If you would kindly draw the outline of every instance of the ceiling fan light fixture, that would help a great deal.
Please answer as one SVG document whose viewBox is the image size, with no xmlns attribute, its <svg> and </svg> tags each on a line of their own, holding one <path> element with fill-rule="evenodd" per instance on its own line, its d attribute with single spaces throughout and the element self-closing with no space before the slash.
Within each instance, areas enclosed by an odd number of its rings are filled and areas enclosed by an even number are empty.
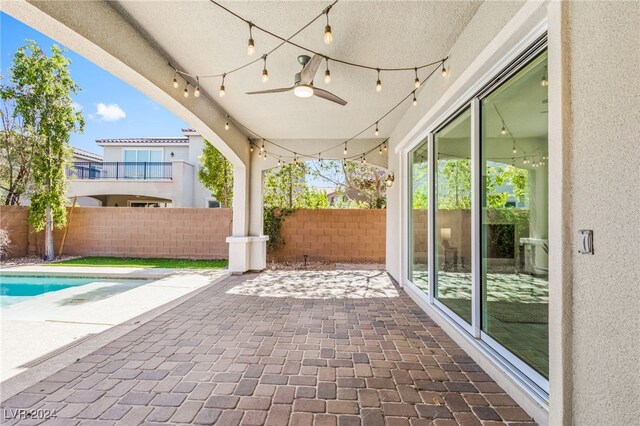
<svg viewBox="0 0 640 426">
<path fill-rule="evenodd" d="M 299 85 L 294 88 L 294 95 L 301 98 L 308 98 L 313 96 L 314 92 L 312 87 L 307 85 Z"/>
</svg>

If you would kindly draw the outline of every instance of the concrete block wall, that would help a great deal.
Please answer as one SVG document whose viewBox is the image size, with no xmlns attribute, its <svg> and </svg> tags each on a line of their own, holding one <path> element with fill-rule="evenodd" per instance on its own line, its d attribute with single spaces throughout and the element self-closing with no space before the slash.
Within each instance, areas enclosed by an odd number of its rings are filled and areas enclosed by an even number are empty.
<svg viewBox="0 0 640 426">
<path fill-rule="evenodd" d="M 64 251 L 64 255 L 137 257 L 226 259 L 228 255 L 228 247 L 225 240 L 231 233 L 231 209 L 159 208 L 155 209 L 147 208 L 108 207 L 97 208 L 76 207 L 71 215 Z M 27 224 L 27 207 L 0 206 L 0 226 L 9 230 L 13 244 L 11 257 L 42 254 L 43 243 L 44 233 L 33 234 Z M 58 255 L 65 228 L 55 230 L 54 235 L 55 250 Z"/>
<path fill-rule="evenodd" d="M 0 229 L 8 231 L 11 244 L 7 254 L 8 258 L 27 256 L 28 251 L 28 244 L 30 228 L 27 221 L 28 213 L 27 208 L 20 206 L 0 206 Z"/>
<path fill-rule="evenodd" d="M 270 254 L 270 258 L 279 261 L 300 261 L 304 259 L 304 254 L 308 255 L 309 261 L 357 262 L 384 263 L 386 247 L 386 210 L 344 209 L 326 209 L 312 210 L 303 209 L 295 211 L 292 215 L 285 218 L 281 230 L 285 243 L 284 247 L 276 252 Z"/>
</svg>

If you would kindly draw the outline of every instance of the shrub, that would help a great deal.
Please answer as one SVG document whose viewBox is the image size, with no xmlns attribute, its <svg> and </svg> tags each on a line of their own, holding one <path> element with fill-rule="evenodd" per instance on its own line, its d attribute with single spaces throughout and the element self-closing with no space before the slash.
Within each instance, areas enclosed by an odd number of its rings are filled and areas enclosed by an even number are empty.
<svg viewBox="0 0 640 426">
<path fill-rule="evenodd" d="M 3 258 L 7 253 L 11 242 L 10 240 L 8 231 L 4 230 L 5 229 L 0 229 L 0 258 Z"/>
</svg>

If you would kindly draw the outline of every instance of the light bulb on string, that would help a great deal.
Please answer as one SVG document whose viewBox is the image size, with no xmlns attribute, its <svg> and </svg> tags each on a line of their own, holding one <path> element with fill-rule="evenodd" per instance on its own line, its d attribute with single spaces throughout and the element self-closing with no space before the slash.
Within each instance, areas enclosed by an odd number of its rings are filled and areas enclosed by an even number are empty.
<svg viewBox="0 0 640 426">
<path fill-rule="evenodd" d="M 504 124 L 503 125 L 500 132 L 502 134 L 500 135 L 505 135 L 507 134 L 507 130 Z"/>
<path fill-rule="evenodd" d="M 329 16 L 330 6 L 326 11 L 326 23 L 323 40 L 325 45 L 329 45 L 331 44 L 333 40 L 333 36 L 330 24 L 329 23 Z"/>
<path fill-rule="evenodd" d="M 266 63 L 267 55 L 264 55 L 263 58 L 264 64 L 262 74 L 262 81 L 263 83 L 267 83 L 269 78 L 268 73 L 266 66 Z"/>
<path fill-rule="evenodd" d="M 254 147 L 252 142 L 250 142 L 250 152 L 253 153 L 254 151 Z"/>
<path fill-rule="evenodd" d="M 265 151 L 264 144 L 264 140 L 261 145 L 260 150 L 261 153 Z"/>
<path fill-rule="evenodd" d="M 445 66 L 445 64 L 443 60 L 442 65 L 441 73 L 443 77 L 446 77 L 448 72 Z"/>
<path fill-rule="evenodd" d="M 267 157 L 267 153 L 268 152 L 264 151 L 263 160 L 265 160 L 266 162 Z"/>
<path fill-rule="evenodd" d="M 381 92 L 382 90 L 382 86 L 380 78 L 380 69 L 377 69 L 377 75 L 376 90 L 377 92 Z"/>
<path fill-rule="evenodd" d="M 255 45 L 254 41 L 252 37 L 252 30 L 253 24 L 249 22 L 249 38 L 247 48 L 247 54 L 250 56 L 254 54 L 256 49 L 255 50 Z"/>
<path fill-rule="evenodd" d="M 225 123 L 225 130 L 229 130 L 229 126 L 230 128 L 228 119 L 229 118 L 227 114 L 227 119 Z"/>
<path fill-rule="evenodd" d="M 200 97 L 199 76 L 198 78 L 196 75 L 196 79 L 197 83 L 194 92 L 194 96 L 196 97 Z"/>
<path fill-rule="evenodd" d="M 415 68 L 415 77 L 414 84 L 416 89 L 420 87 L 421 85 L 420 78 L 419 80 L 418 74 L 418 70 L 419 69 Z"/>
<path fill-rule="evenodd" d="M 375 125 L 375 129 L 374 133 L 376 137 L 377 136 L 379 135 L 379 131 L 378 122 L 376 122 Z"/>
<path fill-rule="evenodd" d="M 344 146 L 343 155 L 345 155 L 346 156 L 348 152 L 347 149 L 347 144 L 346 142 Z"/>
<path fill-rule="evenodd" d="M 179 86 L 179 84 L 177 78 L 177 73 L 178 75 L 177 70 L 174 75 L 173 82 L 173 87 L 177 89 Z"/>
<path fill-rule="evenodd" d="M 282 164 L 282 162 L 279 156 L 277 164 L 279 166 L 283 165 Z"/>
<path fill-rule="evenodd" d="M 187 98 L 189 97 L 189 93 L 188 88 L 189 84 L 188 81 L 185 85 L 184 92 L 183 90 L 183 95 L 186 99 Z"/>
<path fill-rule="evenodd" d="M 363 154 L 361 161 L 361 162 L 363 165 L 366 164 L 366 159 L 364 155 Z"/>
<path fill-rule="evenodd" d="M 387 145 L 385 142 L 384 146 L 384 150 L 386 153 L 387 149 Z"/>
<path fill-rule="evenodd" d="M 382 145 L 379 149 L 379 154 L 382 155 L 383 155 L 383 152 Z"/>
<path fill-rule="evenodd" d="M 331 75 L 328 64 L 328 57 L 324 59 L 326 59 L 326 68 L 324 76 L 324 80 L 325 84 L 329 84 L 331 81 Z"/>
<path fill-rule="evenodd" d="M 543 87 L 547 87 L 549 83 L 548 81 L 547 74 L 547 68 L 545 67 L 544 69 L 542 78 L 540 84 Z"/>
<path fill-rule="evenodd" d="M 417 100 L 415 92 L 413 94 L 413 99 L 412 103 L 414 107 L 415 106 L 417 105 Z"/>
<path fill-rule="evenodd" d="M 225 96 L 226 92 L 225 91 L 225 87 L 224 83 L 225 81 L 226 73 L 222 75 L 222 80 L 221 85 L 219 91 L 219 95 L 221 98 Z"/>
</svg>

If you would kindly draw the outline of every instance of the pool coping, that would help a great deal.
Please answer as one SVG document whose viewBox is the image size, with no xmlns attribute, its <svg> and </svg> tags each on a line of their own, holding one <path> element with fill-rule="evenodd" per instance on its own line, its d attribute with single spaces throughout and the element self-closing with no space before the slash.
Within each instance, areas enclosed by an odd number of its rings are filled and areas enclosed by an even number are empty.
<svg viewBox="0 0 640 426">
<path fill-rule="evenodd" d="M 42 356 L 43 361 L 14 376 L 8 378 L 0 383 L 0 404 L 15 395 L 86 356 L 152 320 L 188 300 L 208 288 L 229 277 L 231 273 L 227 270 L 211 282 L 177 298 L 112 327 L 99 333 L 86 336 L 83 341 L 75 345 L 67 345 L 51 352 L 56 354 L 50 357 Z M 153 278 L 159 279 L 170 276 L 179 275 L 180 270 L 170 270 L 164 269 L 164 275 L 147 276 L 141 277 L 146 279 Z M 202 273 L 211 272 L 210 270 L 186 270 L 192 273 Z M 21 269 L 20 273 L 10 275 L 27 275 L 27 271 Z M 107 278 L 106 276 L 86 274 L 84 276 Z M 64 272 L 55 276 L 71 276 Z M 125 278 L 121 275 L 113 275 L 117 278 Z M 4 270 L 0 272 L 4 274 Z"/>
<path fill-rule="evenodd" d="M 181 269 L 159 268 L 135 268 L 113 267 L 69 267 L 57 266 L 53 267 L 36 265 L 37 266 L 19 266 L 7 268 L 0 268 L 0 276 L 34 276 L 39 277 L 44 276 L 67 277 L 77 278 L 82 277 L 97 278 L 142 279 L 161 279 L 184 271 L 195 272 L 206 272 L 212 270 L 206 269 Z M 222 269 L 215 269 L 216 272 Z"/>
</svg>

